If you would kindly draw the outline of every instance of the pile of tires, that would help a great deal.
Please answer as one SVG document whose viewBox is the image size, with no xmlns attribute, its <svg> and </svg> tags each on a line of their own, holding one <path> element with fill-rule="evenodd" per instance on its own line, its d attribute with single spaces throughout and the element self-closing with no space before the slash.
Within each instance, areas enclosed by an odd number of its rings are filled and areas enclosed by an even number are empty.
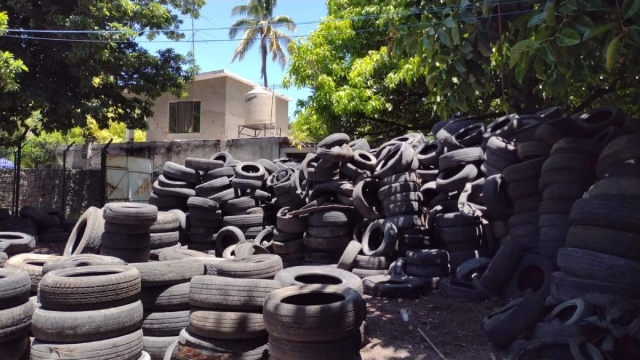
<svg viewBox="0 0 640 360">
<path fill-rule="evenodd" d="M 191 281 L 189 299 L 191 306 L 191 311 L 188 317 L 188 326 L 180 332 L 178 340 L 168 349 L 164 359 L 181 359 L 183 354 L 188 354 L 188 358 L 216 358 L 226 354 L 235 359 L 258 360 L 264 360 L 269 359 L 266 331 L 262 313 L 265 299 L 271 292 L 281 287 L 277 281 L 261 279 L 234 279 L 212 276 L 194 276 Z"/>
<path fill-rule="evenodd" d="M 79 218 L 71 232 L 63 253 L 64 256 L 83 254 L 99 254 L 101 245 L 102 238 L 105 228 L 105 223 L 102 209 L 94 207 L 90 207 Z"/>
<path fill-rule="evenodd" d="M 359 357 L 361 339 L 360 328 L 365 317 L 366 305 L 359 292 L 349 287 L 339 286 L 306 285 L 286 287 L 272 292 L 265 298 L 263 311 L 264 325 L 269 335 L 269 351 L 273 359 L 301 359 L 312 360 L 335 359 L 354 359 Z"/>
<path fill-rule="evenodd" d="M 305 247 L 304 238 L 307 228 L 306 217 L 296 216 L 291 216 L 289 213 L 291 208 L 283 207 L 276 213 L 276 225 L 273 231 L 273 252 L 282 258 L 284 268 L 302 265 L 305 257 Z"/>
<path fill-rule="evenodd" d="M 29 299 L 31 287 L 31 281 L 29 275 L 22 271 L 14 269 L 0 269 L 0 350 L 2 359 L 12 360 L 29 359 L 30 344 L 28 332 L 31 326 L 32 316 L 36 305 Z"/>
<path fill-rule="evenodd" d="M 106 354 L 117 359 L 149 359 L 149 355 L 143 351 L 143 334 L 140 328 L 143 320 L 143 306 L 139 299 L 141 282 L 139 270 L 125 265 L 99 265 L 55 270 L 47 273 L 40 283 L 38 294 L 40 305 L 35 311 L 31 323 L 31 330 L 35 338 L 31 346 L 31 359 L 51 359 L 52 353 L 61 358 L 68 358 L 72 357 L 86 359 L 94 358 L 98 354 Z"/>
<path fill-rule="evenodd" d="M 111 256 L 119 258 L 129 263 L 137 263 L 150 261 L 151 239 L 150 230 L 151 226 L 155 224 L 158 219 L 158 208 L 152 205 L 135 203 L 110 203 L 105 205 L 103 209 L 104 229 L 101 238 L 100 255 Z M 160 229 L 163 225 L 157 225 Z"/>
<path fill-rule="evenodd" d="M 35 225 L 37 232 L 37 236 L 36 241 L 44 243 L 54 243 L 67 242 L 69 234 L 68 231 L 61 228 L 62 222 L 66 220 L 63 215 L 56 211 L 48 212 L 43 211 L 30 206 L 25 206 L 20 209 L 20 216 L 26 218 L 31 219 Z"/>
<path fill-rule="evenodd" d="M 43 276 L 43 266 L 49 261 L 58 259 L 60 257 L 56 255 L 50 255 L 30 253 L 22 253 L 24 254 L 15 255 L 9 258 L 4 264 L 4 268 L 20 270 L 28 274 L 31 281 L 31 292 L 34 296 L 37 293 L 39 284 Z"/>
<path fill-rule="evenodd" d="M 150 355 L 152 360 L 162 360 L 167 349 L 172 343 L 176 341 L 180 331 L 188 325 L 190 308 L 189 299 L 190 282 L 193 277 L 203 275 L 205 271 L 204 263 L 197 259 L 187 259 L 183 260 L 175 260 L 129 264 L 140 272 L 141 284 L 141 292 L 140 297 L 144 312 L 142 326 L 144 350 Z"/>
</svg>

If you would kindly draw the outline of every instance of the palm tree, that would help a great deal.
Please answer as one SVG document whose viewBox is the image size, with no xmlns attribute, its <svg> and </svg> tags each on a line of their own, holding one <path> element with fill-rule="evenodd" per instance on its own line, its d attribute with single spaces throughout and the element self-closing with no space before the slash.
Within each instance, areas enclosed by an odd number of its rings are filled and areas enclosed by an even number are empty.
<svg viewBox="0 0 640 360">
<path fill-rule="evenodd" d="M 261 73 L 261 77 L 264 81 L 264 86 L 268 87 L 266 64 L 268 53 L 272 53 L 272 62 L 278 62 L 283 69 L 286 64 L 286 59 L 285 50 L 292 40 L 288 35 L 279 29 L 284 28 L 292 32 L 296 30 L 295 22 L 289 16 L 281 15 L 274 16 L 273 13 L 277 4 L 277 0 L 249 0 L 247 5 L 241 5 L 237 6 L 232 9 L 232 16 L 247 16 L 247 17 L 236 21 L 229 30 L 229 38 L 234 40 L 241 31 L 243 34 L 242 38 L 235 51 L 232 62 L 237 59 L 242 61 L 246 54 L 255 44 L 259 39 L 260 45 L 260 51 L 262 62 Z"/>
</svg>

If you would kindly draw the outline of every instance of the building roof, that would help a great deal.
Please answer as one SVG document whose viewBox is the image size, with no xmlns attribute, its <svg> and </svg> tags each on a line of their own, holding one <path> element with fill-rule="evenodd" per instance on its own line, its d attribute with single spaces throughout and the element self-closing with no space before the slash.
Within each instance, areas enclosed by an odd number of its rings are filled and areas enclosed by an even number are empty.
<svg viewBox="0 0 640 360">
<path fill-rule="evenodd" d="M 254 87 L 258 87 L 266 90 L 272 93 L 272 90 L 265 87 L 261 85 L 237 75 L 223 69 L 221 70 L 211 71 L 198 74 L 195 77 L 195 81 L 207 80 L 210 79 L 224 77 L 228 77 L 238 81 Z M 281 94 L 274 92 L 275 96 L 289 102 L 293 100 Z"/>
</svg>

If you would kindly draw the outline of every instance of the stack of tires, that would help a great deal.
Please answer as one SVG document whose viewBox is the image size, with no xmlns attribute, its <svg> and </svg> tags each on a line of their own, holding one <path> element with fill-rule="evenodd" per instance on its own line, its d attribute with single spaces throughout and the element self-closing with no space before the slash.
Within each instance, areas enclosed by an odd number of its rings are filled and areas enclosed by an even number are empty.
<svg viewBox="0 0 640 360">
<path fill-rule="evenodd" d="M 279 256 L 270 254 L 257 254 L 255 255 L 248 255 L 231 259 L 226 259 L 214 264 L 215 270 L 214 274 L 223 277 L 240 278 L 261 279 L 273 279 L 277 273 L 283 269 L 283 264 L 282 260 Z M 207 275 L 211 274 L 211 268 L 207 267 Z"/>
<path fill-rule="evenodd" d="M 307 224 L 306 217 L 288 215 L 291 210 L 287 207 L 283 207 L 276 213 L 276 227 L 273 231 L 273 252 L 282 258 L 284 268 L 302 265 L 304 259 L 305 245 L 303 238 L 307 229 Z"/>
<path fill-rule="evenodd" d="M 269 336 L 269 350 L 273 359 L 298 359 L 313 360 L 336 359 L 358 359 L 361 340 L 360 327 L 365 317 L 366 305 L 359 292 L 349 287 L 339 286 L 308 285 L 286 287 L 275 291 L 268 295 L 264 302 L 264 324 Z"/>
<path fill-rule="evenodd" d="M 38 232 L 37 237 L 37 242 L 50 243 L 54 243 L 67 242 L 69 234 L 60 228 L 61 224 L 61 220 L 60 217 L 46 213 L 45 212 L 30 206 L 25 206 L 20 209 L 20 216 L 31 219 L 35 224 Z"/>
<path fill-rule="evenodd" d="M 181 260 L 164 261 L 132 264 L 140 272 L 141 280 L 141 299 L 144 311 L 144 317 L 142 325 L 144 348 L 150 355 L 152 360 L 162 360 L 167 348 L 176 341 L 180 331 L 188 325 L 189 319 L 189 286 L 191 279 L 195 276 L 203 275 L 205 270 L 204 264 L 199 259 L 185 259 Z"/>
<path fill-rule="evenodd" d="M 1 358 L 9 360 L 29 359 L 29 339 L 28 332 L 31 325 L 32 315 L 34 311 L 34 303 L 29 299 L 31 286 L 31 281 L 27 273 L 14 269 L 0 269 L 0 346 Z"/>
<path fill-rule="evenodd" d="M 180 221 L 178 213 L 174 212 L 168 212 L 160 211 L 156 221 L 150 228 L 150 257 L 157 261 L 157 257 L 160 251 L 165 248 L 175 246 L 179 243 L 180 237 Z"/>
<path fill-rule="evenodd" d="M 220 229 L 221 219 L 222 215 L 217 202 L 203 197 L 190 197 L 187 202 L 189 210 L 188 223 L 189 221 L 189 236 L 188 245 L 190 249 L 200 251 L 214 251 L 216 248 L 216 234 Z"/>
<path fill-rule="evenodd" d="M 361 255 L 356 256 L 355 261 L 351 270 L 353 273 L 361 278 L 378 275 L 385 275 L 390 265 L 396 257 L 396 249 L 398 234 L 398 230 L 394 224 L 383 219 L 379 219 L 369 223 L 362 237 Z"/>
<path fill-rule="evenodd" d="M 502 173 L 504 169 L 520 162 L 515 144 L 508 141 L 500 135 L 487 136 L 494 133 L 492 132 L 485 133 L 487 144 L 485 155 L 486 160 L 481 164 L 481 171 L 488 176 L 494 176 Z M 514 131 L 512 118 L 506 117 L 488 126 L 489 130 L 493 125 L 500 126 L 502 123 L 506 124 L 504 128 L 497 129 L 495 133 L 502 134 L 510 129 Z"/>
<path fill-rule="evenodd" d="M 582 197 L 595 180 L 595 165 L 600 151 L 597 143 L 591 140 L 574 138 L 565 138 L 555 143 L 552 148 L 550 156 L 543 165 L 539 185 L 544 200 L 539 209 L 540 254 L 555 261 L 559 249 L 566 246 L 566 238 L 569 228 L 569 212 L 574 202 Z"/>
<path fill-rule="evenodd" d="M 262 314 L 264 301 L 268 294 L 280 288 L 278 281 L 254 279 L 233 279 L 211 276 L 197 276 L 192 278 L 189 299 L 191 306 L 191 311 L 188 321 L 188 327 L 180 332 L 178 343 L 171 353 L 167 353 L 166 359 L 179 359 L 178 354 L 189 354 L 189 358 L 215 358 L 228 353 L 232 359 L 265 360 L 269 359 L 266 332 Z"/>
<path fill-rule="evenodd" d="M 583 296 L 587 293 L 603 294 L 630 299 L 640 298 L 640 284 L 637 273 L 640 268 L 640 227 L 637 220 L 640 212 L 640 182 L 633 167 L 638 165 L 624 165 L 626 161 L 639 158 L 640 135 L 635 134 L 624 136 L 612 141 L 602 152 L 596 164 L 597 175 L 604 178 L 591 187 L 588 192 L 588 197 L 575 201 L 569 217 L 570 226 L 567 237 L 567 248 L 559 249 L 557 263 L 561 271 L 553 274 L 551 281 L 551 295 L 559 301 Z"/>
<path fill-rule="evenodd" d="M 30 253 L 24 253 L 10 257 L 4 264 L 4 268 L 11 268 L 24 271 L 28 274 L 31 280 L 31 291 L 34 296 L 37 293 L 39 284 L 43 276 L 43 266 L 49 261 L 58 259 L 61 257 L 54 255 L 49 255 Z"/>
<path fill-rule="evenodd" d="M 269 176 L 266 183 L 267 187 L 275 197 L 275 204 L 280 207 L 287 207 L 293 209 L 298 209 L 304 206 L 303 193 L 301 185 L 301 177 L 306 175 L 309 172 L 305 172 L 306 167 L 302 167 L 302 171 L 287 167 L 285 167 L 276 171 Z M 311 178 L 314 178 L 315 172 L 310 173 Z M 309 154 L 307 158 L 315 156 L 313 154 Z"/>
<path fill-rule="evenodd" d="M 35 238 L 38 236 L 38 230 L 35 222 L 31 218 L 25 217 L 12 217 L 0 223 L 0 229 L 4 232 L 17 232 L 27 234 Z"/>
<path fill-rule="evenodd" d="M 152 194 L 151 192 L 149 203 L 158 207 L 159 210 L 166 211 L 173 209 L 187 210 L 187 199 L 192 196 L 195 196 L 195 186 L 200 183 L 200 175 L 199 171 L 178 164 L 173 162 L 167 161 L 163 166 L 162 172 L 154 183 Z"/>
<path fill-rule="evenodd" d="M 97 354 L 107 354 L 115 359 L 149 359 L 149 355 L 143 351 L 143 334 L 140 328 L 143 320 L 143 305 L 138 299 L 141 285 L 139 271 L 131 266 L 121 265 L 100 265 L 54 270 L 44 276 L 39 288 L 39 301 L 41 306 L 34 312 L 31 329 L 35 338 L 31 347 L 31 359 L 51 359 L 53 355 L 61 358 L 94 359 Z"/>
<path fill-rule="evenodd" d="M 448 253 L 449 269 L 452 274 L 455 274 L 459 266 L 464 262 L 471 259 L 484 256 L 487 254 L 485 241 L 486 237 L 481 222 L 476 218 L 470 218 L 465 216 L 459 212 L 445 212 L 448 210 L 444 208 L 445 213 L 436 215 L 433 223 L 434 227 L 433 233 L 438 248 L 444 250 Z"/>
<path fill-rule="evenodd" d="M 319 210 L 308 215 L 307 224 L 307 229 L 304 235 L 303 242 L 305 247 L 304 258 L 305 265 L 323 265 L 336 264 L 344 251 L 351 240 L 351 216 L 350 211 L 338 210 Z"/>
<path fill-rule="evenodd" d="M 158 210 L 156 206 L 146 204 L 132 203 L 111 203 L 106 205 L 103 209 L 104 229 L 101 240 L 100 255 L 113 256 L 121 259 L 129 263 L 147 262 L 150 258 L 150 227 L 157 221 L 158 215 Z"/>
<path fill-rule="evenodd" d="M 63 253 L 64 256 L 83 254 L 89 253 L 94 254 L 99 254 L 102 236 L 104 232 L 105 223 L 102 210 L 95 207 L 90 207 L 79 218 L 71 232 Z"/>
<path fill-rule="evenodd" d="M 404 269 L 405 273 L 410 276 L 422 279 L 425 281 L 425 286 L 428 286 L 427 290 L 435 290 L 439 289 L 440 282 L 449 276 L 450 271 L 449 266 L 449 255 L 447 251 L 434 249 L 435 250 L 415 250 L 407 253 Z"/>
</svg>

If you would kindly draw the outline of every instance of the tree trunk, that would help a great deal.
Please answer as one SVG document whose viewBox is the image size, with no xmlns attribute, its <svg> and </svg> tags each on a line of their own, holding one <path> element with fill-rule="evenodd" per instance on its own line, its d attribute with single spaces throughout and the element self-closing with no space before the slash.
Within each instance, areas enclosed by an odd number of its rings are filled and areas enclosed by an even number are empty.
<svg viewBox="0 0 640 360">
<path fill-rule="evenodd" d="M 267 48 L 266 39 L 262 37 L 261 45 L 261 49 L 262 65 L 261 74 L 264 81 L 264 87 L 268 88 L 267 71 Z"/>
</svg>

